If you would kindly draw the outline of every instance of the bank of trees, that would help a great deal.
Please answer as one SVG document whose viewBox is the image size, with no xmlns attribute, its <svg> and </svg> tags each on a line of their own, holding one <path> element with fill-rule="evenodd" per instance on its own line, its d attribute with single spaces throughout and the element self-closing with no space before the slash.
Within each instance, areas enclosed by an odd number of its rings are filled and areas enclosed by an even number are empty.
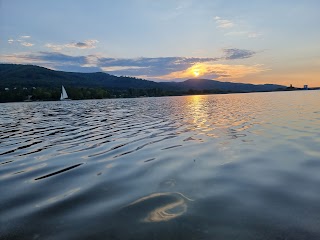
<svg viewBox="0 0 320 240">
<path fill-rule="evenodd" d="M 126 89 L 115 89 L 93 88 L 85 88 L 69 87 L 65 87 L 69 97 L 74 100 L 89 99 L 121 98 L 142 97 L 171 96 L 169 95 L 183 95 L 176 92 L 164 91 L 164 90 L 155 88 L 151 89 L 136 89 L 132 88 Z M 47 88 L 43 87 L 31 88 L 19 88 L 17 87 L 12 89 L 0 89 L 0 102 L 8 102 L 33 101 L 47 101 L 60 100 L 61 88 Z"/>
<path fill-rule="evenodd" d="M 66 90 L 70 98 L 74 100 L 91 99 L 119 98 L 151 97 L 170 96 L 190 95 L 201 94 L 214 94 L 229 93 L 229 92 L 217 90 L 194 90 L 180 91 L 166 90 L 158 88 L 142 89 L 131 88 L 127 89 L 115 89 L 93 88 L 69 87 L 65 86 Z M 57 88 L 36 87 L 30 88 L 22 88 L 16 87 L 12 89 L 0 89 L 0 102 L 10 102 L 33 101 L 50 101 L 59 100 L 61 92 L 61 87 Z"/>
</svg>

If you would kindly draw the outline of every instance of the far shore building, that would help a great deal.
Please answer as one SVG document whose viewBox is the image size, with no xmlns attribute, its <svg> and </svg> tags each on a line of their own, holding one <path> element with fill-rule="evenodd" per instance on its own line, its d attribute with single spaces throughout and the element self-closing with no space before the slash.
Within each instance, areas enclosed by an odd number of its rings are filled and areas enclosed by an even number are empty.
<svg viewBox="0 0 320 240">
<path fill-rule="evenodd" d="M 304 85 L 304 89 L 307 90 L 308 90 L 308 85 Z"/>
</svg>

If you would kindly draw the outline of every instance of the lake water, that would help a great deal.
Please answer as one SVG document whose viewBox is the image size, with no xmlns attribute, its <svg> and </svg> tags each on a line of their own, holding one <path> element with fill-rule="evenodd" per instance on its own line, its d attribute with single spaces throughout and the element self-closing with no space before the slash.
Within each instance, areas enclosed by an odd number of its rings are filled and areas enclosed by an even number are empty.
<svg viewBox="0 0 320 240">
<path fill-rule="evenodd" d="M 0 239 L 204 239 L 257 240 L 320 239 L 320 91 L 285 92 L 175 97 L 57 102 L 9 103 L 0 105 Z"/>
</svg>

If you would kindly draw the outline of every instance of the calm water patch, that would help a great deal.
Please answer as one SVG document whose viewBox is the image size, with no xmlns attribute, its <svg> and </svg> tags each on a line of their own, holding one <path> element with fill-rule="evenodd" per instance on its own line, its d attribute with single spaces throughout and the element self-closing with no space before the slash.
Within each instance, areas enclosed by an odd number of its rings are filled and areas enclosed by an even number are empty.
<svg viewBox="0 0 320 240">
<path fill-rule="evenodd" d="M 176 97 L 81 101 L 57 102 L 12 103 L 0 105 L 0 239 L 242 239 L 246 240 L 287 239 L 320 239 L 320 91 L 286 92 Z"/>
</svg>

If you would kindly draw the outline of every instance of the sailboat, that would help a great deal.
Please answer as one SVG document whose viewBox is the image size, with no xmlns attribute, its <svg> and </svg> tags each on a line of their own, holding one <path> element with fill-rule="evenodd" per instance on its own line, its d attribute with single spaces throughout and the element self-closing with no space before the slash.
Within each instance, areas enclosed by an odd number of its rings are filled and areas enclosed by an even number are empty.
<svg viewBox="0 0 320 240">
<path fill-rule="evenodd" d="M 69 99 L 66 91 L 63 85 L 62 86 L 62 90 L 60 98 L 61 101 L 67 101 L 72 99 Z"/>
</svg>

